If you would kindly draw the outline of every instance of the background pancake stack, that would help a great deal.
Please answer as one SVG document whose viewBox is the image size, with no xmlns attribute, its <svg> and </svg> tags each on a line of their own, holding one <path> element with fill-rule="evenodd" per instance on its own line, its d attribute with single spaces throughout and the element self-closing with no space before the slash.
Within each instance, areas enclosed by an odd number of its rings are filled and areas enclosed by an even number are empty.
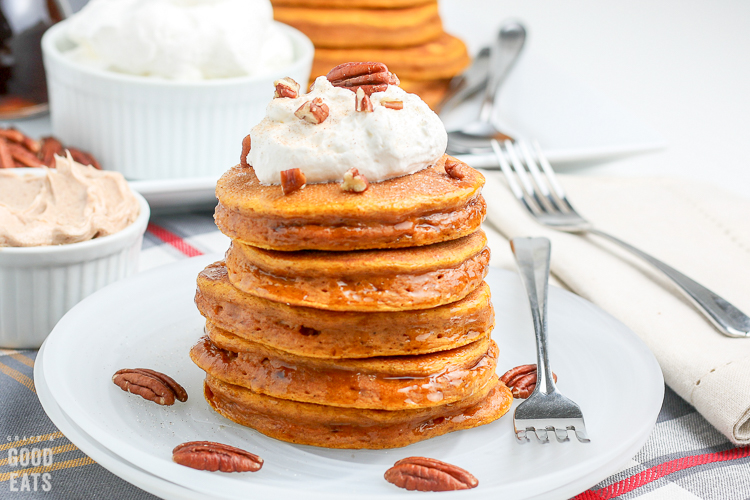
<svg viewBox="0 0 750 500">
<path fill-rule="evenodd" d="M 313 184 L 284 196 L 280 186 L 261 186 L 252 168 L 237 166 L 226 173 L 217 184 L 218 205 L 215 216 L 218 227 L 233 240 L 224 260 L 207 267 L 198 277 L 197 306 L 206 319 L 206 336 L 190 350 L 193 361 L 206 372 L 205 397 L 215 410 L 232 420 L 288 442 L 336 448 L 393 448 L 456 430 L 483 425 L 505 414 L 513 398 L 495 374 L 499 346 L 489 337 L 495 319 L 485 281 L 489 257 L 485 234 L 479 229 L 486 208 L 480 192 L 484 177 L 466 165 L 444 155 L 437 164 L 410 175 L 372 184 L 364 193 L 343 192 L 338 183 Z M 445 162 L 450 161 L 452 176 L 446 173 Z"/>
<path fill-rule="evenodd" d="M 310 37 L 316 48 L 311 78 L 327 74 L 332 67 L 351 61 L 381 61 L 401 79 L 400 86 L 409 92 L 417 94 L 433 108 L 445 94 L 450 79 L 461 72 L 470 62 L 466 47 L 461 40 L 444 32 L 438 10 L 437 0 L 272 0 L 275 19 L 298 29 Z"/>
</svg>

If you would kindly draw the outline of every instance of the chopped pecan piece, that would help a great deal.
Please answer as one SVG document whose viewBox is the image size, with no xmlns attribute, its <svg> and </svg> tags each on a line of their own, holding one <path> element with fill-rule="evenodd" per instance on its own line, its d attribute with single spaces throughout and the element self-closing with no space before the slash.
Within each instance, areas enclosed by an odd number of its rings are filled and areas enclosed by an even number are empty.
<svg viewBox="0 0 750 500">
<path fill-rule="evenodd" d="M 396 462 L 393 467 L 386 471 L 384 476 L 387 481 L 397 486 L 408 490 L 429 491 L 445 491 L 469 489 L 478 486 L 478 480 L 466 470 L 451 464 L 434 459 L 421 457 L 408 457 Z"/>
<path fill-rule="evenodd" d="M 397 100 L 381 100 L 380 102 L 382 106 L 383 106 L 389 109 L 398 110 L 402 110 L 403 108 L 403 101 Z"/>
<path fill-rule="evenodd" d="M 385 64 L 377 62 L 350 62 L 334 67 L 327 75 L 327 79 L 335 86 L 349 89 L 355 92 L 357 88 L 361 88 L 368 96 L 375 92 L 385 91 L 389 85 L 399 85 L 400 81 L 396 75 L 390 72 Z"/>
<path fill-rule="evenodd" d="M 289 77 L 285 77 L 274 82 L 275 90 L 274 94 L 274 98 L 295 98 L 299 96 L 300 84 L 296 82 L 296 81 Z"/>
<path fill-rule="evenodd" d="M 455 159 L 450 157 L 445 160 L 444 168 L 447 174 L 452 178 L 458 179 L 460 180 L 464 179 L 467 173 L 464 168 L 462 163 Z"/>
<path fill-rule="evenodd" d="M 341 185 L 342 190 L 352 192 L 361 193 L 368 189 L 369 183 L 365 176 L 359 173 L 357 168 L 350 168 L 344 175 Z"/>
<path fill-rule="evenodd" d="M 187 393 L 183 387 L 170 377 L 162 373 L 152 370 L 139 368 L 137 369 L 123 369 L 116 372 L 112 379 L 115 384 L 123 390 L 140 396 L 147 400 L 152 401 L 160 405 L 170 405 L 174 404 L 176 399 L 182 402 L 187 401 L 188 397 Z"/>
<path fill-rule="evenodd" d="M 282 192 L 285 195 L 302 188 L 306 183 L 306 179 L 304 173 L 298 168 L 285 170 L 280 172 Z"/>
<path fill-rule="evenodd" d="M 181 465 L 200 470 L 228 472 L 254 472 L 260 470 L 263 465 L 263 459 L 256 455 L 241 449 L 224 444 L 206 441 L 195 441 L 181 444 L 173 449 L 173 461 Z"/>
<path fill-rule="evenodd" d="M 367 96 L 361 87 L 357 89 L 355 97 L 355 111 L 364 112 L 373 112 L 373 106 L 371 101 L 368 95 Z"/>
<path fill-rule="evenodd" d="M 313 124 L 319 124 L 326 120 L 329 114 L 329 107 L 319 97 L 306 102 L 295 111 L 295 116 L 303 120 Z"/>
<path fill-rule="evenodd" d="M 242 140 L 242 149 L 241 153 L 240 162 L 241 166 L 246 168 L 250 166 L 247 162 L 247 156 L 251 149 L 251 135 L 249 134 Z"/>
<path fill-rule="evenodd" d="M 529 397 L 536 387 L 537 377 L 537 364 L 529 364 L 515 367 L 508 371 L 500 377 L 500 381 L 510 388 L 514 398 L 525 399 Z M 557 376 L 553 372 L 553 379 L 557 383 Z"/>
</svg>

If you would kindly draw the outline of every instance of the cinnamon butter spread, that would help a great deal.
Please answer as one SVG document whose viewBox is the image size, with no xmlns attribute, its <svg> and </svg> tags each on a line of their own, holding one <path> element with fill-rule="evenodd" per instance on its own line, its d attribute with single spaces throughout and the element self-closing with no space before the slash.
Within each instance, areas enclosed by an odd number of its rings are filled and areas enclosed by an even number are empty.
<svg viewBox="0 0 750 500">
<path fill-rule="evenodd" d="M 56 169 L 44 169 L 44 175 L 27 174 L 19 175 L 14 172 L 0 170 L 0 247 L 22 247 L 56 245 L 79 242 L 116 233 L 135 221 L 139 214 L 139 204 L 122 175 L 116 172 L 101 171 L 75 162 L 70 156 L 64 157 L 56 156 Z"/>
</svg>

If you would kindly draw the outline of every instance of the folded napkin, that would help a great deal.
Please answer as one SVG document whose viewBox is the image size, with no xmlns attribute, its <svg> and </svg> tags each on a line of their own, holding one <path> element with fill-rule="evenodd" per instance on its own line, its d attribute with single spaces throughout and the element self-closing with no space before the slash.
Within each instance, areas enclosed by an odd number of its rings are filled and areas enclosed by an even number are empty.
<svg viewBox="0 0 750 500">
<path fill-rule="evenodd" d="M 582 236 L 551 230 L 537 223 L 522 208 L 507 187 L 501 173 L 484 171 L 487 181 L 483 193 L 488 204 L 487 221 L 507 239 L 519 236 L 545 236 L 552 241 L 551 273 L 567 288 L 603 308 L 632 329 L 648 345 L 660 364 L 667 384 L 692 405 L 713 425 L 737 445 L 750 445 L 750 338 L 730 338 L 721 334 L 689 302 L 670 281 L 643 261 L 594 234 Z M 707 184 L 678 179 L 582 177 L 560 175 L 559 179 L 576 210 L 596 226 L 656 257 L 720 295 L 746 313 L 750 315 L 750 201 Z M 490 231 L 494 264 L 514 269 L 508 243 Z"/>
</svg>

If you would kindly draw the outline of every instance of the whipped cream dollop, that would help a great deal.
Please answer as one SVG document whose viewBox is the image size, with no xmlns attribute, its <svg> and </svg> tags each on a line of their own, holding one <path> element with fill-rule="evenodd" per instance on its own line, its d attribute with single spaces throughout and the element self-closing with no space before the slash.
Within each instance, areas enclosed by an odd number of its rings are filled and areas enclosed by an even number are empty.
<svg viewBox="0 0 750 500">
<path fill-rule="evenodd" d="M 129 74 L 179 80 L 199 80 L 254 75 L 288 66 L 293 61 L 293 45 L 278 27 L 272 24 L 273 12 L 269 0 L 92 0 L 68 21 L 67 36 L 77 47 L 65 53 L 80 64 Z"/>
<path fill-rule="evenodd" d="M 56 156 L 56 169 L 44 168 L 44 175 L 30 174 L 20 175 L 12 171 L 0 170 L 0 246 L 23 247 L 68 244 L 116 233 L 135 221 L 140 211 L 139 204 L 122 175 L 118 172 L 102 171 L 77 163 L 70 157 Z"/>
<path fill-rule="evenodd" d="M 280 171 L 299 167 L 309 183 L 340 181 L 347 170 L 354 167 L 372 183 L 413 173 L 434 164 L 444 153 L 447 143 L 447 133 L 439 117 L 416 95 L 408 93 L 396 86 L 389 85 L 386 91 L 373 93 L 370 97 L 374 108 L 372 112 L 355 111 L 355 93 L 343 88 L 335 87 L 323 76 L 316 79 L 312 91 L 295 98 L 275 98 L 268 105 L 265 118 L 251 130 L 251 149 L 247 156 L 247 163 L 252 165 L 259 180 L 264 184 L 280 184 Z M 320 124 L 312 124 L 295 116 L 295 111 L 306 102 L 319 97 L 329 108 L 328 118 Z M 403 110 L 388 109 L 380 103 L 385 100 L 403 101 Z"/>
</svg>

